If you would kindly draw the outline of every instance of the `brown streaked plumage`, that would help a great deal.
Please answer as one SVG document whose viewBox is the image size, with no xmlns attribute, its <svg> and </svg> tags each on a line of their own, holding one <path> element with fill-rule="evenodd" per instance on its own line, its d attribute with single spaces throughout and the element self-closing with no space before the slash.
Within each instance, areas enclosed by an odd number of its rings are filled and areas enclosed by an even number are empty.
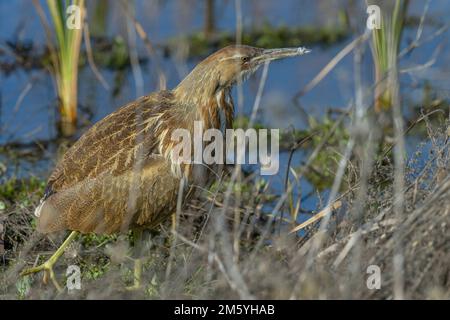
<svg viewBox="0 0 450 320">
<path fill-rule="evenodd" d="M 245 78 L 263 64 L 271 60 L 304 54 L 309 51 L 303 48 L 275 49 L 264 49 L 245 46 L 229 46 L 216 52 L 197 65 L 189 75 L 173 90 L 156 92 L 132 102 L 101 120 L 85 133 L 67 152 L 50 177 L 45 195 L 35 213 L 39 217 L 38 230 L 44 233 L 48 233 L 67 229 L 84 233 L 90 232 L 110 234 L 134 229 L 154 227 L 169 216 L 175 209 L 180 180 L 184 176 L 189 183 L 205 184 L 211 173 L 201 165 L 197 167 L 173 164 L 170 152 L 176 142 L 171 140 L 173 130 L 181 128 L 193 131 L 194 120 L 203 121 L 203 129 L 214 128 L 221 130 L 232 127 L 234 108 L 230 92 L 233 85 L 240 79 Z M 48 266 L 31 272 L 42 270 L 51 270 L 51 266 L 57 258 L 52 257 Z"/>
<path fill-rule="evenodd" d="M 96 124 L 89 130 L 70 148 L 49 178 L 46 195 L 38 211 L 39 219 L 38 229 L 45 233 L 68 229 L 82 232 L 113 233 L 124 231 L 136 227 L 149 227 L 157 223 L 163 216 L 172 213 L 178 187 L 179 178 L 172 174 L 168 161 L 160 154 L 160 142 L 158 138 L 167 127 L 178 125 L 170 111 L 174 108 L 174 94 L 164 91 L 144 97 L 121 108 Z"/>
</svg>

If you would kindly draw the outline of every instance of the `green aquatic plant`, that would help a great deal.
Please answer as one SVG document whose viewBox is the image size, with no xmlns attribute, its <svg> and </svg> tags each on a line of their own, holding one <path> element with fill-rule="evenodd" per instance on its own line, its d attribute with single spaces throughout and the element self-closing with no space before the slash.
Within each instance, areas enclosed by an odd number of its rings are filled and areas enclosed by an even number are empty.
<svg viewBox="0 0 450 320">
<path fill-rule="evenodd" d="M 322 148 L 320 148 L 315 158 L 312 162 L 309 168 L 305 173 L 305 177 L 317 190 L 322 191 L 327 189 L 332 186 L 339 163 L 342 156 L 339 152 L 346 144 L 349 138 L 349 132 L 344 123 L 340 123 L 335 129 L 336 120 L 327 115 L 319 121 L 312 117 L 309 118 L 310 132 L 320 132 L 320 135 L 312 135 L 309 147 L 313 150 L 323 142 L 323 137 L 327 135 L 328 133 L 333 132 Z"/>
<path fill-rule="evenodd" d="M 47 34 L 48 46 L 50 50 L 51 69 L 54 76 L 59 99 L 59 103 L 61 118 L 61 130 L 63 135 L 71 135 L 75 130 L 77 118 L 78 65 L 82 38 L 82 26 L 85 14 L 85 0 L 79 0 L 63 1 L 59 0 L 47 0 L 47 4 L 53 24 L 53 29 L 48 25 L 43 10 L 38 1 L 33 1 L 39 13 Z M 56 39 L 56 46 L 54 43 Z"/>
<path fill-rule="evenodd" d="M 405 25 L 405 19 L 408 6 L 410 0 L 398 0 L 394 1 L 375 1 L 375 4 L 379 4 L 381 8 L 381 24 L 379 29 L 375 28 L 373 30 L 372 54 L 374 63 L 375 73 L 375 109 L 378 113 L 383 110 L 388 109 L 392 106 L 394 95 L 392 91 L 395 87 L 388 85 L 388 76 L 389 72 L 396 72 L 397 59 L 403 30 Z"/>
</svg>

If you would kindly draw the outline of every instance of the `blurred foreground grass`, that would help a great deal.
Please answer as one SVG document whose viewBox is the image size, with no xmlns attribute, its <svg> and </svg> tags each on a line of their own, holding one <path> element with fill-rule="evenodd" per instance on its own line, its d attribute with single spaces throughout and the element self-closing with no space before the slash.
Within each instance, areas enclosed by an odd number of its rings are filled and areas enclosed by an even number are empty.
<svg viewBox="0 0 450 320">
<path fill-rule="evenodd" d="M 0 187 L 0 217 L 5 229 L 5 252 L 0 275 L 0 297 L 29 299 L 56 298 L 242 298 L 254 297 L 270 299 L 289 298 L 370 298 L 391 299 L 394 274 L 392 254 L 394 246 L 400 242 L 403 247 L 405 298 L 449 298 L 450 252 L 450 176 L 449 123 L 429 131 L 430 136 L 409 160 L 406 173 L 405 216 L 400 220 L 393 213 L 393 197 L 392 182 L 394 171 L 389 155 L 377 162 L 369 179 L 363 203 L 358 202 L 358 177 L 346 181 L 342 207 L 332 215 L 321 246 L 312 251 L 314 239 L 319 235 L 317 224 L 298 234 L 288 234 L 290 224 L 284 223 L 280 226 L 277 216 L 269 215 L 277 196 L 271 195 L 270 186 L 253 175 L 240 175 L 227 196 L 229 177 L 217 183 L 199 199 L 187 205 L 178 223 L 177 236 L 172 235 L 170 222 L 163 224 L 158 232 L 149 232 L 142 253 L 144 257 L 144 290 L 131 292 L 124 290 L 125 286 L 131 284 L 133 263 L 130 248 L 133 238 L 132 234 L 112 236 L 83 235 L 67 250 L 56 271 L 61 283 L 65 282 L 65 271 L 68 265 L 75 264 L 81 268 L 82 290 L 59 293 L 50 285 L 42 285 L 40 275 L 21 279 L 17 277 L 18 267 L 41 262 L 55 249 L 62 239 L 62 235 L 56 235 L 34 243 L 30 251 L 24 251 L 34 232 L 33 210 L 43 192 L 45 182 L 34 179 L 11 179 Z M 382 273 L 382 284 L 380 290 L 371 290 L 366 287 L 367 269 L 370 265 L 380 266 Z M 320 171 L 330 169 L 328 161 L 315 163 Z M 355 219 L 356 206 L 361 206 L 362 217 Z M 359 171 L 353 167 L 346 172 Z"/>
</svg>

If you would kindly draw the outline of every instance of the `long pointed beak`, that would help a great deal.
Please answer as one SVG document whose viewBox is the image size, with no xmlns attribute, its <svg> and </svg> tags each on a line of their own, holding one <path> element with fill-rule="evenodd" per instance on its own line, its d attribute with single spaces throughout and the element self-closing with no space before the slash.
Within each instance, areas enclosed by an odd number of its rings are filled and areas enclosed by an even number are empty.
<svg viewBox="0 0 450 320">
<path fill-rule="evenodd" d="M 280 59 L 288 57 L 291 57 L 303 55 L 308 53 L 312 51 L 311 50 L 304 47 L 300 47 L 296 48 L 284 48 L 270 49 L 266 49 L 259 55 L 254 58 L 254 61 L 258 63 L 263 63 L 269 61 Z"/>
</svg>

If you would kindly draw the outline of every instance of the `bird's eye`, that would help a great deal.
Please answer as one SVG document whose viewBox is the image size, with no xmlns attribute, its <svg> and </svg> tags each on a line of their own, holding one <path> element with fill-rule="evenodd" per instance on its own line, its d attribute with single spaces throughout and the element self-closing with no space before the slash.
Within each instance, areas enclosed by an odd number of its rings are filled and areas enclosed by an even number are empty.
<svg viewBox="0 0 450 320">
<path fill-rule="evenodd" d="M 245 63 L 249 61 L 250 59 L 250 57 L 248 56 L 243 56 L 241 59 L 243 63 Z"/>
</svg>

